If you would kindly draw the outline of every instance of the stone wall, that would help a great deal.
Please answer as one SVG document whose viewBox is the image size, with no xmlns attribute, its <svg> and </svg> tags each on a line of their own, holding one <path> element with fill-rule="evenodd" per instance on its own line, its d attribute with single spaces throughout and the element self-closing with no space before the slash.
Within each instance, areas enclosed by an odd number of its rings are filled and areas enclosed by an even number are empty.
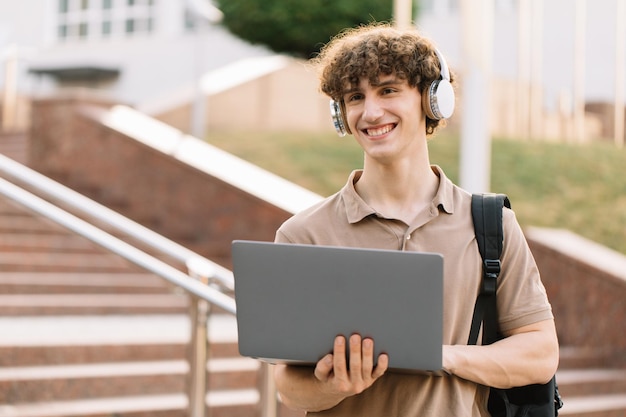
<svg viewBox="0 0 626 417">
<path fill-rule="evenodd" d="M 31 135 L 30 167 L 151 229 L 230 269 L 230 242 L 235 239 L 273 240 L 275 231 L 290 214 L 197 169 L 168 156 L 98 122 L 97 108 L 107 109 L 112 104 L 102 100 L 87 100 L 83 97 L 70 96 L 34 101 Z"/>
<path fill-rule="evenodd" d="M 626 316 L 626 256 L 564 230 L 528 228 L 526 232 L 526 236 L 541 273 L 543 281 L 552 305 L 561 345 L 584 347 L 592 354 L 601 356 L 608 362 L 618 362 L 626 366 L 626 327 L 624 323 Z"/>
</svg>

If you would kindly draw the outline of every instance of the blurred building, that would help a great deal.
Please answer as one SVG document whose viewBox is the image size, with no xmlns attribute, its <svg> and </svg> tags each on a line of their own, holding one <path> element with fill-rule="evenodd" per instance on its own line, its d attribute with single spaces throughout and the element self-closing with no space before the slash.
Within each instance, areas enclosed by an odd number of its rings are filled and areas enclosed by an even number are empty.
<svg viewBox="0 0 626 417">
<path fill-rule="evenodd" d="M 301 63 L 276 55 L 264 47 L 247 43 L 230 34 L 224 27 L 207 22 L 196 14 L 193 5 L 199 1 L 172 0 L 0 0 L 0 105 L 3 109 L 0 119 L 4 128 L 23 128 L 28 122 L 29 98 L 80 89 L 98 93 L 114 101 L 131 105 L 157 117 L 163 115 L 165 119 L 186 131 L 190 130 L 191 108 L 198 96 L 199 88 L 216 99 L 204 103 L 206 117 L 215 127 L 264 128 L 276 127 L 276 120 L 282 120 L 289 129 L 308 123 L 306 117 L 285 117 L 285 96 L 290 92 L 305 100 L 307 93 L 313 102 L 319 103 L 314 76 Z M 290 86 L 276 86 L 277 79 L 270 77 L 278 72 L 287 72 L 277 77 L 294 83 Z M 231 92 L 239 86 L 245 91 L 234 98 Z M 272 91 L 280 91 L 282 100 L 278 99 Z M 256 80 L 262 80 L 262 85 L 249 85 Z"/>
<path fill-rule="evenodd" d="M 193 6 L 208 0 L 0 0 L 0 123 L 6 130 L 27 124 L 29 98 L 77 89 L 95 90 L 116 101 L 130 105 L 186 131 L 192 131 L 192 119 L 200 114 L 210 129 L 305 130 L 332 129 L 328 115 L 328 101 L 318 93 L 315 74 L 303 62 L 274 54 L 266 48 L 244 42 L 231 34 L 223 27 L 198 18 Z M 626 45 L 618 43 L 617 0 L 524 0 L 491 0 L 493 4 L 493 67 L 491 89 L 492 131 L 495 135 L 516 137 L 571 138 L 581 119 L 585 137 L 612 137 L 615 118 L 616 90 L 624 94 L 626 74 L 618 78 L 618 52 L 626 56 Z M 436 42 L 461 80 L 459 92 L 462 96 L 463 74 L 461 0 L 420 0 L 417 25 Z M 450 127 L 459 124 L 460 105 Z M 584 19 L 578 18 L 583 5 Z"/>
<path fill-rule="evenodd" d="M 626 11 L 623 0 L 489 0 L 493 4 L 492 101 L 494 133 L 516 137 L 527 136 L 557 138 L 567 138 L 573 135 L 576 111 L 582 109 L 587 137 L 599 137 L 612 138 L 614 125 L 614 105 L 617 99 L 622 102 L 626 94 L 626 69 L 623 64 L 626 59 Z M 417 26 L 436 42 L 447 58 L 451 67 L 462 75 L 464 58 L 461 43 L 463 35 L 462 0 L 421 0 Z"/>
</svg>

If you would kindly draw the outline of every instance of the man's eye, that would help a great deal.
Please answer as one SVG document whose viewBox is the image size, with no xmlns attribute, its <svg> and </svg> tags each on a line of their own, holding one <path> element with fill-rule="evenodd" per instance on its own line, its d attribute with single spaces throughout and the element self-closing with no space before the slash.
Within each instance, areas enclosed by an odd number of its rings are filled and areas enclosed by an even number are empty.
<svg viewBox="0 0 626 417">
<path fill-rule="evenodd" d="M 387 88 L 383 90 L 383 94 L 390 94 L 395 92 L 396 90 L 392 88 Z"/>
<path fill-rule="evenodd" d="M 353 94 L 349 96 L 347 101 L 352 102 L 357 101 L 362 99 L 362 94 Z"/>
</svg>

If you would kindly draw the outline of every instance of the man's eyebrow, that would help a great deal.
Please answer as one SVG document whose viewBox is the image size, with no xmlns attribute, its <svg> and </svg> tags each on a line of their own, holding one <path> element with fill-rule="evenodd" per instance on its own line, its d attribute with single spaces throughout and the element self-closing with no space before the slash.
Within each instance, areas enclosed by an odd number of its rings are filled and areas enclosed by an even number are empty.
<svg viewBox="0 0 626 417">
<path fill-rule="evenodd" d="M 371 85 L 375 87 L 384 87 L 402 84 L 405 81 L 399 78 L 395 77 L 394 78 L 388 79 L 384 81 L 372 84 Z M 357 85 L 342 91 L 342 96 L 345 96 L 346 94 L 357 93 L 362 91 L 362 89 Z"/>
<path fill-rule="evenodd" d="M 392 78 L 376 84 L 374 84 L 372 85 L 379 86 L 385 86 L 401 84 L 403 83 L 403 80 L 402 80 L 398 78 Z"/>
<path fill-rule="evenodd" d="M 342 91 L 342 95 L 350 94 L 351 93 L 360 92 L 361 90 L 361 88 L 357 86 L 350 88 Z"/>
</svg>

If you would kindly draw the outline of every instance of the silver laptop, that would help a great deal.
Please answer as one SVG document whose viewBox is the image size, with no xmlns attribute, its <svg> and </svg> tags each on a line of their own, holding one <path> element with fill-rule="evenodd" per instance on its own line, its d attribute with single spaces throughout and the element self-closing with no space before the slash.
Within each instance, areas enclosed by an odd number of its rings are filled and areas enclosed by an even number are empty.
<svg viewBox="0 0 626 417">
<path fill-rule="evenodd" d="M 232 242 L 232 254 L 240 354 L 273 363 L 312 365 L 332 350 L 334 338 L 338 335 L 350 336 L 355 333 L 374 339 L 376 358 L 382 351 L 389 355 L 390 369 L 409 371 L 436 371 L 442 368 L 443 257 L 439 254 L 307 245 L 283 244 L 240 240 Z"/>
</svg>

